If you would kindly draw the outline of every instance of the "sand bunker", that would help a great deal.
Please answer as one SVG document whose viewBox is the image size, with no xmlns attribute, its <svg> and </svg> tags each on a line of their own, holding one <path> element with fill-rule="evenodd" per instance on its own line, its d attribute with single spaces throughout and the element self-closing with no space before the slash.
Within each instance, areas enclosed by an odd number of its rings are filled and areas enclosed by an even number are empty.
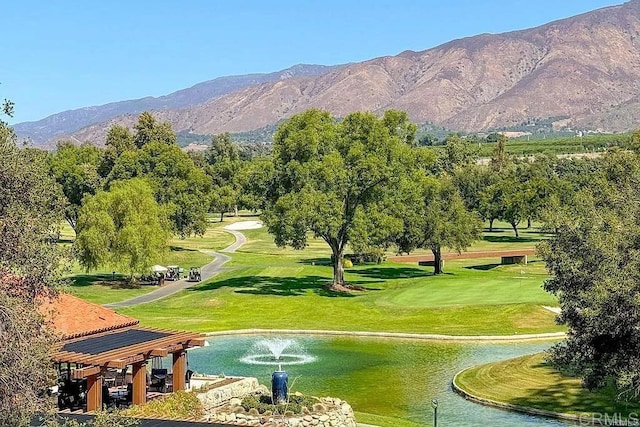
<svg viewBox="0 0 640 427">
<path fill-rule="evenodd" d="M 253 221 L 246 221 L 236 222 L 228 225 L 224 227 L 225 229 L 230 230 L 241 230 L 258 229 L 263 227 L 263 223 L 260 221 L 251 220 Z"/>
</svg>

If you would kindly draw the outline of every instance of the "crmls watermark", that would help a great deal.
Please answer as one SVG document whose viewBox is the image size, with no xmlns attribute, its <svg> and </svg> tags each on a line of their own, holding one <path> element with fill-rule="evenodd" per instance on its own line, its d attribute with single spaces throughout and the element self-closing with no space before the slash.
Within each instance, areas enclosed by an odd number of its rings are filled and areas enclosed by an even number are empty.
<svg viewBox="0 0 640 427">
<path fill-rule="evenodd" d="M 640 426 L 640 414 L 631 412 L 625 417 L 620 413 L 584 413 L 579 416 L 579 425 L 584 426 Z"/>
</svg>

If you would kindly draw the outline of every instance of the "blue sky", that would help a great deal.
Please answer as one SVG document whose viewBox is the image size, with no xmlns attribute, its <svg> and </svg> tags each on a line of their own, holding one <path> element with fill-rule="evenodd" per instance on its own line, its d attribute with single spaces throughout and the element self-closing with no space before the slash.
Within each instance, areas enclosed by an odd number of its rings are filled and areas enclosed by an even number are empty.
<svg viewBox="0 0 640 427">
<path fill-rule="evenodd" d="M 335 64 L 360 61 L 386 55 L 394 55 L 406 50 L 424 50 L 454 39 L 486 32 L 495 33 L 531 27 L 605 6 L 620 4 L 624 0 L 401 0 L 337 1 L 183 0 L 74 1 L 12 0 L 3 4 L 0 16 L 0 27 L 4 33 L 0 45 L 0 98 L 8 98 L 16 102 L 16 113 L 11 123 L 34 120 L 69 109 L 146 96 L 160 96 L 218 76 L 276 71 L 298 63 Z"/>
</svg>

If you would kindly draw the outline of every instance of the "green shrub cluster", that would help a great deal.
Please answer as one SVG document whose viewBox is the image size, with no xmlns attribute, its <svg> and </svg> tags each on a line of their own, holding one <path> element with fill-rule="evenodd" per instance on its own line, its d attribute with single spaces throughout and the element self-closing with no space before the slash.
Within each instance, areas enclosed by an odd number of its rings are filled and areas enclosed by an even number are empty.
<svg viewBox="0 0 640 427">
<path fill-rule="evenodd" d="M 350 260 L 354 264 L 365 264 L 374 263 L 379 264 L 387 259 L 385 255 L 383 250 L 375 251 L 363 253 L 359 253 L 347 254 L 344 255 L 345 260 Z"/>
<path fill-rule="evenodd" d="M 253 408 L 257 410 L 259 414 L 263 414 L 267 413 L 283 415 L 287 412 L 290 412 L 294 414 L 302 414 L 304 407 L 308 408 L 313 408 L 314 404 L 318 404 L 318 399 L 311 397 L 297 394 L 293 395 L 289 395 L 289 400 L 287 403 L 273 404 L 271 396 L 258 394 L 255 394 L 244 397 L 242 401 L 241 406 L 247 411 Z"/>
<path fill-rule="evenodd" d="M 183 391 L 177 391 L 161 399 L 153 400 L 143 405 L 135 406 L 124 411 L 122 415 L 139 417 L 188 418 L 200 417 L 204 414 L 202 404 L 194 393 Z"/>
</svg>

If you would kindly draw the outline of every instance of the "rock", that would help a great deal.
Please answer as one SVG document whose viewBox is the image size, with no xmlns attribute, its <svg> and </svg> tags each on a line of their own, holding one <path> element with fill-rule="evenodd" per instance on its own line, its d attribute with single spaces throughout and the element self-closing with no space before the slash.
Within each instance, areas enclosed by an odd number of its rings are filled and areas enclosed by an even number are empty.
<svg viewBox="0 0 640 427">
<path fill-rule="evenodd" d="M 303 420 L 307 422 L 311 422 L 313 419 L 314 418 L 310 415 L 305 415 L 303 418 Z"/>
<path fill-rule="evenodd" d="M 329 420 L 331 418 L 328 415 L 324 414 L 319 417 L 319 421 L 324 423 L 325 422 Z"/>
<path fill-rule="evenodd" d="M 317 403 L 313 405 L 313 412 L 318 413 L 325 413 L 327 410 L 326 406 L 323 404 L 321 403 Z"/>
<path fill-rule="evenodd" d="M 257 409 L 255 408 L 250 408 L 248 412 L 250 414 L 248 415 L 252 415 L 256 416 L 260 415 Z"/>
<path fill-rule="evenodd" d="M 242 399 L 238 398 L 231 398 L 229 401 L 229 405 L 232 406 L 241 406 L 242 403 Z"/>
</svg>

